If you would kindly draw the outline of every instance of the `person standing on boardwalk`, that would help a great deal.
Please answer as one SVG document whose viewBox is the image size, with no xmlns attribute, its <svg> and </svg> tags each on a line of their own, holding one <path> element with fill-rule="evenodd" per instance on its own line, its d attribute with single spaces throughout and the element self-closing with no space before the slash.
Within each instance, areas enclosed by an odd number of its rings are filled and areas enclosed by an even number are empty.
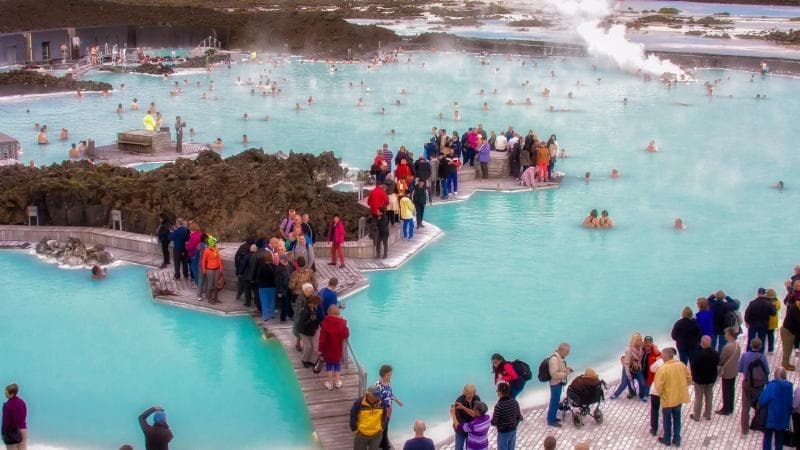
<svg viewBox="0 0 800 450">
<path fill-rule="evenodd" d="M 478 161 L 480 166 L 481 172 L 481 178 L 484 180 L 488 179 L 489 175 L 489 171 L 488 166 L 490 162 L 491 158 L 491 150 L 489 145 L 483 137 L 478 137 Z"/>
<path fill-rule="evenodd" d="M 382 365 L 379 370 L 380 379 L 375 383 L 379 390 L 379 396 L 383 404 L 384 409 L 386 412 L 385 424 L 383 430 L 383 436 L 380 445 L 381 450 L 390 450 L 392 446 L 389 440 L 388 431 L 389 423 L 391 419 L 393 406 L 395 402 L 402 407 L 403 405 L 402 401 L 394 396 L 391 384 L 393 369 L 391 365 Z"/>
<path fill-rule="evenodd" d="M 158 239 L 161 246 L 162 253 L 163 257 L 163 262 L 160 268 L 165 268 L 169 265 L 170 261 L 169 245 L 170 243 L 170 224 L 167 216 L 163 213 L 160 213 L 161 222 L 158 228 L 157 233 Z"/>
<path fill-rule="evenodd" d="M 316 355 L 314 349 L 315 337 L 322 318 L 319 314 L 319 306 L 321 302 L 321 298 L 317 295 L 311 295 L 307 302 L 299 312 L 299 319 L 298 331 L 300 336 L 302 349 L 301 362 L 305 368 L 314 367 L 315 363 L 312 359 Z"/>
<path fill-rule="evenodd" d="M 497 450 L 514 450 L 516 443 L 516 431 L 519 424 L 523 419 L 519 404 L 510 394 L 510 386 L 506 383 L 501 383 L 497 385 L 498 401 L 495 406 L 491 420 L 491 425 L 495 426 L 497 430 Z"/>
<path fill-rule="evenodd" d="M 435 450 L 435 446 L 432 440 L 423 436 L 426 429 L 426 424 L 421 420 L 416 420 L 413 427 L 415 437 L 406 441 L 403 447 L 403 450 Z"/>
<path fill-rule="evenodd" d="M 775 314 L 770 315 L 767 332 L 767 350 L 771 355 L 774 351 L 775 337 L 775 330 L 778 329 L 778 322 L 779 318 L 778 313 L 781 307 L 781 301 L 777 297 L 775 290 L 770 288 L 766 290 L 766 297 L 772 302 L 775 307 Z"/>
<path fill-rule="evenodd" d="M 273 256 L 268 252 L 263 252 L 257 266 L 257 272 L 256 276 L 259 295 L 258 295 L 261 305 L 262 319 L 265 323 L 271 318 L 275 318 L 275 289 L 276 285 L 275 270 L 275 266 L 273 263 Z"/>
<path fill-rule="evenodd" d="M 473 384 L 466 384 L 462 391 L 462 395 L 457 398 L 455 402 L 451 407 L 451 414 L 453 421 L 453 425 L 455 432 L 455 450 L 463 450 L 468 436 L 466 431 L 463 431 L 464 426 L 473 422 L 479 415 L 476 409 L 476 403 L 480 402 L 480 397 L 477 395 L 476 388 Z M 489 426 L 487 417 L 486 427 L 487 431 Z"/>
<path fill-rule="evenodd" d="M 173 434 L 170 429 L 166 421 L 166 414 L 161 406 L 155 406 L 148 409 L 139 415 L 139 423 L 145 437 L 145 446 L 146 450 L 169 450 L 169 444 L 173 438 Z M 153 415 L 153 426 L 146 421 L 151 414 Z"/>
<path fill-rule="evenodd" d="M 751 349 L 742 354 L 738 366 L 738 372 L 742 374 L 741 392 L 742 392 L 740 425 L 742 434 L 748 434 L 750 427 L 750 409 L 754 407 L 756 402 L 769 379 L 769 367 L 768 362 L 763 352 L 763 344 L 760 338 L 755 338 L 747 345 Z"/>
<path fill-rule="evenodd" d="M 772 315 L 776 314 L 776 309 L 771 299 L 767 298 L 765 288 L 759 288 L 757 292 L 757 297 L 748 304 L 744 316 L 744 320 L 747 325 L 748 331 L 748 335 L 747 339 L 748 345 L 747 350 L 751 351 L 750 343 L 756 338 L 759 338 L 762 343 L 766 342 L 770 318 Z M 763 354 L 764 350 L 762 346 L 759 350 Z"/>
<path fill-rule="evenodd" d="M 459 408 L 458 404 L 451 406 L 450 411 L 451 419 L 457 436 L 455 447 L 456 450 L 463 450 L 466 443 L 466 448 L 470 450 L 489 450 L 488 434 L 491 424 L 491 418 L 487 413 L 489 408 L 483 401 L 475 400 L 473 409 L 465 411 L 472 419 L 468 422 L 461 422 L 458 417 Z M 465 438 L 459 441 L 459 433 Z"/>
<path fill-rule="evenodd" d="M 690 402 L 688 386 L 692 381 L 690 370 L 679 360 L 674 359 L 676 350 L 670 347 L 662 350 L 662 357 L 664 363 L 655 374 L 654 384 L 659 392 L 662 411 L 664 418 L 663 436 L 657 439 L 664 445 L 680 446 L 681 438 L 681 407 Z"/>
<path fill-rule="evenodd" d="M 197 252 L 201 250 L 200 245 L 202 240 L 203 234 L 199 226 L 196 222 L 193 221 L 189 223 L 189 232 L 190 230 L 189 238 L 185 245 L 190 267 L 190 274 L 197 285 L 200 284 L 199 268 L 200 258 L 201 254 Z"/>
<path fill-rule="evenodd" d="M 800 305 L 796 302 L 787 303 L 787 309 L 782 326 L 780 330 L 780 334 L 782 347 L 782 368 L 788 371 L 795 371 L 795 366 L 791 365 L 791 355 L 795 342 L 800 336 Z"/>
<path fill-rule="evenodd" d="M 189 278 L 188 256 L 186 250 L 185 245 L 189 238 L 190 232 L 186 227 L 183 219 L 178 218 L 176 222 L 176 227 L 170 234 L 170 239 L 173 244 L 174 266 L 174 276 L 177 281 L 181 278 L 181 272 L 182 270 L 184 278 Z"/>
<path fill-rule="evenodd" d="M 729 327 L 725 329 L 725 335 L 727 342 L 720 355 L 720 359 L 718 367 L 719 374 L 722 379 L 722 407 L 715 413 L 722 415 L 729 415 L 733 413 L 735 396 L 735 382 L 738 371 L 738 366 L 742 349 L 736 341 L 737 329 L 733 327 Z"/>
<path fill-rule="evenodd" d="M 693 316 L 693 312 L 690 307 L 686 306 L 682 311 L 682 317 L 674 325 L 672 329 L 671 336 L 676 343 L 680 361 L 688 365 L 693 358 L 699 345 L 702 331 L 699 325 Z"/>
<path fill-rule="evenodd" d="M 414 233 L 414 223 L 415 207 L 409 196 L 403 195 L 400 199 L 400 218 L 402 222 L 403 240 L 412 240 Z"/>
<path fill-rule="evenodd" d="M 275 267 L 275 278 L 276 300 L 276 305 L 280 305 L 280 321 L 285 322 L 287 318 L 294 319 L 294 312 L 292 303 L 294 296 L 289 287 L 289 281 L 293 272 L 293 266 L 289 263 L 289 259 L 287 255 L 283 255 L 279 257 L 279 263 Z M 258 303 L 258 298 L 255 299 Z"/>
<path fill-rule="evenodd" d="M 2 412 L 2 438 L 6 446 L 7 450 L 26 450 L 28 441 L 27 418 L 27 407 L 25 402 L 18 396 L 19 388 L 17 384 L 13 383 L 5 387 L 5 394 L 6 400 L 3 405 Z"/>
<path fill-rule="evenodd" d="M 335 214 L 328 228 L 327 239 L 331 244 L 331 260 L 327 265 L 337 266 L 337 256 L 340 262 L 339 266 L 341 268 L 345 268 L 345 262 L 343 246 L 345 241 L 345 227 L 339 215 Z"/>
<path fill-rule="evenodd" d="M 651 383 L 649 392 L 650 396 L 650 434 L 655 437 L 658 434 L 659 424 L 659 419 L 661 414 L 660 395 L 654 382 L 655 375 L 660 367 L 664 364 L 664 360 L 660 351 L 659 356 L 655 361 L 651 363 L 649 369 L 650 375 L 653 379 Z"/>
<path fill-rule="evenodd" d="M 424 226 L 423 221 L 424 211 L 427 200 L 428 195 L 425 181 L 419 180 L 416 188 L 412 194 L 412 200 L 416 213 L 416 224 L 417 228 L 423 228 Z"/>
<path fill-rule="evenodd" d="M 695 395 L 693 413 L 689 415 L 692 420 L 699 421 L 701 416 L 701 410 L 706 420 L 711 420 L 711 413 L 713 402 L 713 393 L 714 387 L 718 374 L 719 356 L 715 350 L 711 347 L 711 340 L 710 336 L 703 336 L 700 341 L 700 345 L 701 349 L 695 354 L 690 366 Z"/>
<path fill-rule="evenodd" d="M 714 294 L 710 295 L 707 299 L 713 315 L 713 325 L 712 346 L 721 354 L 725 343 L 725 329 L 730 326 L 734 326 L 733 320 L 735 317 L 736 312 L 739 308 L 739 302 L 726 294 L 720 290 Z M 738 328 L 738 324 L 734 325 Z"/>
<path fill-rule="evenodd" d="M 563 388 L 567 381 L 569 374 L 573 372 L 573 369 L 567 366 L 565 359 L 569 354 L 571 349 L 569 344 L 564 342 L 559 345 L 548 361 L 548 372 L 550 376 L 549 384 L 550 388 L 550 398 L 547 415 L 547 422 L 548 426 L 561 427 L 560 421 L 557 417 L 558 408 Z"/>
<path fill-rule="evenodd" d="M 759 404 L 760 408 L 767 408 L 767 417 L 764 431 L 763 446 L 763 450 L 768 450 L 772 449 L 779 450 L 783 450 L 786 430 L 789 428 L 789 419 L 792 412 L 793 404 L 793 399 L 792 384 L 786 380 L 786 371 L 781 368 L 777 368 L 775 372 L 773 380 L 768 383 L 759 397 Z"/>
<path fill-rule="evenodd" d="M 338 284 L 338 278 L 334 277 L 329 278 L 327 286 L 321 289 L 318 293 L 322 299 L 322 303 L 321 307 L 322 313 L 322 320 L 325 317 L 330 306 L 335 305 L 341 309 L 344 309 L 344 305 L 339 305 L 338 298 L 336 291 Z"/>
<path fill-rule="evenodd" d="M 386 412 L 379 396 L 379 390 L 377 386 L 373 385 L 368 387 L 364 396 L 353 403 L 350 413 L 350 428 L 354 433 L 354 450 L 378 450 L 383 434 L 383 430 L 386 419 Z M 329 315 L 326 320 L 333 316 Z"/>
<path fill-rule="evenodd" d="M 324 320 L 322 321 L 319 339 L 319 352 L 325 362 L 325 366 L 327 375 L 327 380 L 324 384 L 327 389 L 331 390 L 335 388 L 339 389 L 342 385 L 341 376 L 341 361 L 343 358 L 345 341 L 349 338 L 350 333 L 345 319 L 341 317 L 340 311 L 337 306 L 331 305 L 328 310 Z M 376 445 L 380 443 L 382 437 L 379 437 Z M 377 387 L 371 386 L 376 389 L 375 394 L 377 394 Z"/>
<path fill-rule="evenodd" d="M 209 235 L 208 240 L 209 248 L 203 253 L 201 263 L 201 272 L 207 283 L 208 293 L 208 300 L 209 304 L 216 304 L 220 303 L 218 297 L 219 288 L 218 281 L 223 269 L 222 260 L 217 245 L 217 241 L 215 237 Z"/>
</svg>

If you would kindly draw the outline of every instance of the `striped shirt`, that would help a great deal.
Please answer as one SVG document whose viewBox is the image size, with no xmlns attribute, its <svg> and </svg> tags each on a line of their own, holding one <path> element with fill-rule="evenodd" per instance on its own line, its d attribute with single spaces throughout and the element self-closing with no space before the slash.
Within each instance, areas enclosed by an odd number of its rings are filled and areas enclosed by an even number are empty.
<svg viewBox="0 0 800 450">
<path fill-rule="evenodd" d="M 469 450 L 488 450 L 489 446 L 488 435 L 491 420 L 489 415 L 484 415 L 474 419 L 472 422 L 466 423 L 462 423 L 458 425 L 458 431 L 467 433 L 467 437 L 466 448 Z"/>
<path fill-rule="evenodd" d="M 523 420 L 518 402 L 512 398 L 507 396 L 499 399 L 495 406 L 491 423 L 492 425 L 496 426 L 499 433 L 515 431 L 519 423 Z"/>
</svg>

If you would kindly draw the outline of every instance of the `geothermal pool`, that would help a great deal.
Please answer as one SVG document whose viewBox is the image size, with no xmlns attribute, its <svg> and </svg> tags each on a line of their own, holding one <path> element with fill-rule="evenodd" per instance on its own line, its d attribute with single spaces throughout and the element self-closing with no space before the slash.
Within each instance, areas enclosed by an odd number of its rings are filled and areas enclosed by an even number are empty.
<svg viewBox="0 0 800 450">
<path fill-rule="evenodd" d="M 446 234 L 398 270 L 370 274 L 371 287 L 347 300 L 353 345 L 374 381 L 380 363 L 395 365 L 395 392 L 407 405 L 396 409 L 391 430 L 405 434 L 416 417 L 434 424 L 447 420 L 447 408 L 466 381 L 476 383 L 483 398 L 492 399 L 488 358 L 494 352 L 526 360 L 534 367 L 563 339 L 574 345 L 569 363 L 580 370 L 588 366 L 618 375 L 617 359 L 633 331 L 654 335 L 661 346 L 682 307 L 719 288 L 746 302 L 760 286 L 780 289 L 796 260 L 795 206 L 800 200 L 796 144 L 800 138 L 794 114 L 800 107 L 800 80 L 758 76 L 736 71 L 700 70 L 696 82 L 669 88 L 656 81 L 646 82 L 588 59 L 525 60 L 493 56 L 489 66 L 470 54 L 412 54 L 412 62 L 370 69 L 365 65 L 337 65 L 339 71 L 330 74 L 327 65 L 286 60 L 277 66 L 241 65 L 204 74 L 160 78 L 126 75 L 92 76 L 127 88 L 109 98 L 89 94 L 80 102 L 69 96 L 0 101 L 6 132 L 24 140 L 27 158 L 42 163 L 63 159 L 66 145 L 34 146 L 33 122 L 48 123 L 53 141 L 62 125 L 81 137 L 91 135 L 101 144 L 111 142 L 118 130 L 139 126 L 142 114 L 114 115 L 115 104 L 138 97 L 142 107 L 155 100 L 170 123 L 178 113 L 199 131 L 196 141 L 210 141 L 220 135 L 226 142 L 225 155 L 241 151 L 241 133 L 269 151 L 332 149 L 351 165 L 365 167 L 383 142 L 419 151 L 432 125 L 460 131 L 481 121 L 488 130 L 533 129 L 543 138 L 554 132 L 569 155 L 555 167 L 569 174 L 558 190 L 512 194 L 480 193 L 469 201 L 427 208 L 426 218 L 443 228 Z M 235 390 L 224 393 L 223 407 L 253 409 L 228 425 L 255 446 L 273 432 L 288 440 L 309 430 L 303 406 L 289 370 L 274 347 L 261 343 L 253 327 L 238 320 L 209 317 L 149 304 L 146 283 L 139 268 L 117 269 L 107 283 L 94 285 L 77 275 L 4 253 L 6 289 L 34 293 L 24 300 L 6 295 L 16 305 L 3 313 L 38 311 L 22 330 L 49 324 L 58 343 L 68 343 L 60 355 L 84 355 L 87 349 L 97 349 L 83 376 L 104 388 L 81 399 L 114 427 L 114 443 L 127 436 L 138 443 L 135 415 L 152 403 L 163 402 L 182 439 L 208 440 L 216 435 L 202 431 L 209 415 L 188 412 L 209 407 L 219 382 Z M 24 380 L 23 392 L 37 404 L 50 397 L 55 410 L 70 411 L 75 395 L 62 393 L 77 381 L 40 375 L 57 372 L 48 357 L 22 358 L 33 353 L 47 355 L 49 335 L 42 332 L 23 342 L 18 372 L 4 377 Z M 94 440 L 74 426 L 83 419 L 65 413 L 40 416 L 53 441 L 85 442 L 108 448 L 112 432 Z M 94 317 L 111 301 L 123 305 L 135 319 L 128 328 L 108 310 L 91 336 L 74 320 L 52 320 L 65 314 Z M 272 70 L 286 94 L 279 98 L 250 96 L 250 87 L 234 85 L 237 76 L 256 79 L 263 70 Z M 577 226 L 591 208 L 608 209 L 618 228 L 610 231 L 588 231 Z M 131 346 L 118 333 L 146 340 L 132 355 L 150 363 L 133 365 L 117 351 Z M 153 393 L 151 385 L 128 389 L 114 373 L 135 384 L 151 376 L 175 388 Z M 48 306 L 44 279 L 57 284 L 70 301 Z M 175 99 L 167 95 L 173 81 L 185 79 L 202 85 Z M 210 79 L 216 80 L 218 101 L 199 99 Z M 523 395 L 526 404 L 535 403 L 540 384 L 534 380 Z M 713 98 L 707 98 L 701 82 L 721 79 Z M 312 94 L 318 102 L 297 113 L 291 108 Z M 669 228 L 675 216 L 683 218 L 688 230 L 679 233 Z M 651 155 L 643 150 L 650 138 L 657 141 L 660 151 Z M 464 120 L 452 120 L 455 100 Z M 254 386 L 268 401 L 252 401 Z M 167 365 L 156 377 L 150 369 L 156 363 Z M 617 180 L 607 178 L 612 167 L 622 172 Z M 74 370 L 79 360 L 56 361 Z M 771 188 L 780 179 L 787 183 L 783 192 Z M 578 178 L 588 171 L 593 175 L 589 184 Z M 152 347 L 163 347 L 163 358 L 150 352 Z M 552 93 L 548 99 L 538 95 L 546 86 Z M 267 113 L 273 119 L 267 123 L 257 120 Z M 96 347 L 107 339 L 120 344 Z M 530 96 L 534 106 L 518 105 Z M 368 106 L 354 106 L 361 96 Z M 503 105 L 512 96 L 517 106 Z M 70 286 L 85 285 L 79 294 Z M 491 111 L 480 111 L 484 100 Z"/>
<path fill-rule="evenodd" d="M 290 365 L 279 343 L 263 341 L 249 317 L 227 318 L 156 304 L 151 300 L 143 267 L 128 265 L 111 268 L 108 279 L 94 283 L 86 270 L 64 270 L 22 252 L 4 251 L 0 253 L 0 271 L 3 275 L 0 339 L 5 342 L 0 377 L 4 383 L 17 382 L 28 405 L 28 425 L 34 450 L 44 444 L 57 448 L 84 449 L 110 449 L 128 443 L 143 449 L 143 437 L 136 417 L 148 407 L 159 404 L 164 407 L 175 436 L 171 449 L 263 448 L 305 448 L 311 445 L 311 425 Z"/>
</svg>

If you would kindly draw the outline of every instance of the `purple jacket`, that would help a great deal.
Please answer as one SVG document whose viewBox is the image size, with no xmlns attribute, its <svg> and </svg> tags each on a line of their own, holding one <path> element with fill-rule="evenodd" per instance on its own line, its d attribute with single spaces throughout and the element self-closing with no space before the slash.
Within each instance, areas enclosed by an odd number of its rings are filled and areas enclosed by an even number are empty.
<svg viewBox="0 0 800 450">
<path fill-rule="evenodd" d="M 489 145 L 488 142 L 484 142 L 484 144 L 480 147 L 479 151 L 478 160 L 481 163 L 488 163 L 490 160 L 490 156 L 491 150 Z"/>
<path fill-rule="evenodd" d="M 27 429 L 26 417 L 27 415 L 27 410 L 25 402 L 20 398 L 15 396 L 9 399 L 3 404 L 2 415 L 2 433 L 3 435 L 7 434 L 10 430 L 15 428 L 20 429 Z"/>
</svg>

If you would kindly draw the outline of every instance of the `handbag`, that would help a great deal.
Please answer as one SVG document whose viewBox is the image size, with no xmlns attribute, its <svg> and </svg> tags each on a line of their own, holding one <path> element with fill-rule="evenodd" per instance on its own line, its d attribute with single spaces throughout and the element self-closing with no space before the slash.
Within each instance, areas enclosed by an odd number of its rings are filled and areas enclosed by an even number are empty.
<svg viewBox="0 0 800 450">
<path fill-rule="evenodd" d="M 218 277 L 216 281 L 216 286 L 215 286 L 217 290 L 222 290 L 224 287 L 226 282 L 222 271 L 220 271 Z"/>
<path fill-rule="evenodd" d="M 23 441 L 23 437 L 20 428 L 12 428 L 8 430 L 8 432 L 3 434 L 2 437 L 4 444 L 9 445 L 19 444 Z"/>
<path fill-rule="evenodd" d="M 322 370 L 324 366 L 324 359 L 320 356 L 315 363 L 313 368 L 313 372 L 317 374 L 322 372 Z"/>
<path fill-rule="evenodd" d="M 756 409 L 756 411 L 750 424 L 750 430 L 757 431 L 764 431 L 766 427 L 768 410 L 768 405 L 759 405 Z"/>
</svg>

